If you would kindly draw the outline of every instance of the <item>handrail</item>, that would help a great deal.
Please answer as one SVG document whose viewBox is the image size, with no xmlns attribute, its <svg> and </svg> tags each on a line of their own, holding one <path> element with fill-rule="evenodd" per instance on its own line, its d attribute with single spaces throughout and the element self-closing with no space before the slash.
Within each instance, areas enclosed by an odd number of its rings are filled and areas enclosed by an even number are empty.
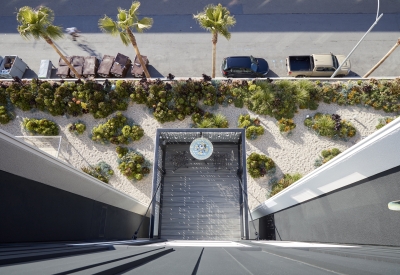
<svg viewBox="0 0 400 275">
<path fill-rule="evenodd" d="M 58 138 L 59 140 L 59 142 L 57 152 L 56 158 L 60 157 L 59 156 L 59 152 L 61 147 L 62 140 L 62 136 L 14 136 L 17 138 L 29 138 L 27 139 L 32 138 Z"/>
<path fill-rule="evenodd" d="M 162 181 L 160 181 L 157 187 L 156 191 L 155 191 L 151 201 L 150 202 L 145 213 L 142 217 L 141 221 L 136 231 L 135 231 L 133 236 L 132 239 L 136 240 L 137 238 L 138 233 L 143 222 L 145 217 L 146 217 L 148 211 L 150 207 L 153 203 L 154 199 L 157 194 L 158 190 L 161 185 Z M 165 173 L 165 171 L 161 171 L 164 173 Z"/>
<path fill-rule="evenodd" d="M 256 228 L 254 224 L 254 220 L 253 219 L 252 214 L 249 207 L 248 202 L 247 196 L 248 196 L 247 192 L 244 188 L 243 183 L 242 185 L 241 175 L 239 175 L 239 170 L 238 168 L 237 175 L 238 179 L 241 186 L 242 190 L 243 191 L 245 195 L 244 196 L 245 202 L 247 206 L 247 208 L 249 212 L 251 221 L 255 232 L 256 240 L 259 240 L 259 235 Z"/>
</svg>

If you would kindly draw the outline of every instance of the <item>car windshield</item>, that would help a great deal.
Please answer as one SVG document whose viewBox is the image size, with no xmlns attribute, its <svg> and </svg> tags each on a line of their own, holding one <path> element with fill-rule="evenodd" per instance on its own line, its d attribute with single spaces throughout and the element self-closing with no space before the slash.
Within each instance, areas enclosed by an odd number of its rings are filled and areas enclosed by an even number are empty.
<svg viewBox="0 0 400 275">
<path fill-rule="evenodd" d="M 338 68 L 339 66 L 338 61 L 336 57 L 337 56 L 332 55 L 333 62 L 334 68 Z"/>
<path fill-rule="evenodd" d="M 258 68 L 258 67 L 257 63 L 251 63 L 251 69 L 252 71 L 257 72 Z"/>
</svg>

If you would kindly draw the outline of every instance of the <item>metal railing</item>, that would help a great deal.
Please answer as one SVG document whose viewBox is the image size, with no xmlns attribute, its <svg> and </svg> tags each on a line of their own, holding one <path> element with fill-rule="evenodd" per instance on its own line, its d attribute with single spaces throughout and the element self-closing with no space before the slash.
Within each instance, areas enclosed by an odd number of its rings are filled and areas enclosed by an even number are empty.
<svg viewBox="0 0 400 275">
<path fill-rule="evenodd" d="M 16 138 L 27 139 L 59 139 L 59 141 L 56 156 L 54 156 L 58 159 L 61 146 L 62 140 L 62 136 L 15 136 Z M 41 149 L 42 148 L 38 146 L 37 147 L 34 143 L 35 146 L 43 151 L 47 152 L 46 151 Z"/>
</svg>

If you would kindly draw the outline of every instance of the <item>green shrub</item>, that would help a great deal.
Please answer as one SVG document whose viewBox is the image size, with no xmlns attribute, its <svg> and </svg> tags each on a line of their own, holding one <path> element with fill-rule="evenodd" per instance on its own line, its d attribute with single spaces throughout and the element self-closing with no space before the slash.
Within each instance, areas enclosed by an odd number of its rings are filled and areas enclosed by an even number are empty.
<svg viewBox="0 0 400 275">
<path fill-rule="evenodd" d="M 304 122 L 305 126 L 306 126 L 310 129 L 314 130 L 318 135 L 325 136 L 331 138 L 344 138 L 344 139 L 353 137 L 356 133 L 355 127 L 348 121 L 341 119 L 339 115 L 333 114 L 333 115 L 317 113 L 313 118 L 306 118 Z"/>
<path fill-rule="evenodd" d="M 110 168 L 112 167 L 105 162 L 103 161 L 97 164 L 98 165 L 92 166 L 82 167 L 81 170 L 86 173 L 97 179 L 106 183 L 109 183 L 109 180 L 114 173 L 114 171 Z"/>
<path fill-rule="evenodd" d="M 275 164 L 273 160 L 265 155 L 261 154 L 253 153 L 247 158 L 247 169 L 249 173 L 253 178 L 257 178 L 265 176 L 267 173 L 271 173 L 274 172 Z"/>
<path fill-rule="evenodd" d="M 254 124 L 253 123 L 253 122 L 250 116 L 251 115 L 240 115 L 238 119 L 238 127 L 241 128 L 246 128 Z"/>
<path fill-rule="evenodd" d="M 269 197 L 271 197 L 277 194 L 300 179 L 301 177 L 302 179 L 302 175 L 298 173 L 294 173 L 296 174 L 285 174 L 284 177 L 274 184 L 273 184 Z"/>
<path fill-rule="evenodd" d="M 156 120 L 162 123 L 171 121 L 175 121 L 177 117 L 172 105 L 170 107 L 170 103 L 173 98 L 173 94 L 170 87 L 169 89 L 164 82 L 160 81 L 155 81 L 152 85 L 148 85 L 148 95 L 146 99 L 145 103 L 147 107 L 153 110 L 153 114 Z"/>
<path fill-rule="evenodd" d="M 251 126 L 246 129 L 246 138 L 253 140 L 260 136 L 264 134 L 264 128 L 261 126 Z"/>
<path fill-rule="evenodd" d="M 7 87 L 5 92 L 9 95 L 10 101 L 13 105 L 22 110 L 25 111 L 31 110 L 34 106 L 35 102 L 35 95 L 33 91 L 31 89 L 29 85 L 25 85 L 18 83 L 13 83 Z"/>
<path fill-rule="evenodd" d="M 127 149 L 129 148 L 118 146 L 116 148 L 117 155 L 118 153 L 118 158 L 122 158 L 125 154 L 127 154 L 129 150 Z"/>
<path fill-rule="evenodd" d="M 5 106 L 1 106 L 0 104 L 0 122 L 1 124 L 5 124 L 9 123 L 10 120 L 12 120 L 12 118 L 10 114 Z"/>
<path fill-rule="evenodd" d="M 333 149 L 329 149 L 321 151 L 321 156 L 315 160 L 314 166 L 317 167 L 318 167 L 327 162 L 335 157 L 342 152 L 337 148 L 331 148 Z"/>
<path fill-rule="evenodd" d="M 59 134 L 59 128 L 57 124 L 55 122 L 45 119 L 24 118 L 23 121 L 23 126 L 25 129 L 33 134 L 41 135 L 46 136 L 55 136 Z"/>
<path fill-rule="evenodd" d="M 0 85 L 0 105 L 5 105 L 3 106 L 7 105 L 8 102 L 7 101 L 8 96 L 6 90 L 6 86 Z"/>
<path fill-rule="evenodd" d="M 117 113 L 117 115 L 109 120 L 105 123 L 97 126 L 92 129 L 92 140 L 103 143 L 103 144 L 109 142 L 116 145 L 121 144 L 127 144 L 132 141 L 136 141 L 141 139 L 144 134 L 144 130 L 140 126 L 132 124 L 132 126 L 128 124 L 128 119 L 120 113 Z"/>
<path fill-rule="evenodd" d="M 279 128 L 280 132 L 284 132 L 287 133 L 293 130 L 296 126 L 296 125 L 293 121 L 293 119 L 280 118 L 282 119 L 278 120 L 277 124 Z"/>
<path fill-rule="evenodd" d="M 260 136 L 264 134 L 264 129 L 260 124 L 260 120 L 257 118 L 251 118 L 250 115 L 240 115 L 238 121 L 238 127 L 241 128 L 245 128 L 246 130 L 246 137 L 247 139 L 251 139 L 253 140 Z"/>
<path fill-rule="evenodd" d="M 192 115 L 193 127 L 196 128 L 228 128 L 229 124 L 227 119 L 224 115 L 220 114 L 215 115 L 207 112 L 202 115 L 201 113 L 195 113 Z"/>
<path fill-rule="evenodd" d="M 140 153 L 121 147 L 117 147 L 118 159 L 119 166 L 118 167 L 122 174 L 130 180 L 135 180 L 139 181 L 145 176 L 150 173 L 150 165 Z"/>
<path fill-rule="evenodd" d="M 52 83 L 35 79 L 29 82 L 4 82 L 0 87 L 0 105 L 6 107 L 10 103 L 15 107 L 25 111 L 36 109 L 49 113 L 55 116 L 67 114 L 74 116 L 90 113 L 96 118 L 105 118 L 116 111 L 127 110 L 129 99 L 138 104 L 145 104 L 151 111 L 155 119 L 161 123 L 178 120 L 182 120 L 189 116 L 200 112 L 199 103 L 210 106 L 217 104 L 225 106 L 233 103 L 238 108 L 245 107 L 259 115 L 267 115 L 279 120 L 283 118 L 288 119 L 292 118 L 299 109 L 308 108 L 312 110 L 318 109 L 318 102 L 333 103 L 341 105 L 349 105 L 370 106 L 376 109 L 391 113 L 400 112 L 400 78 L 392 80 L 381 80 L 371 79 L 367 81 L 327 82 L 303 80 L 291 81 L 287 80 L 271 81 L 258 80 L 248 81 L 196 81 L 191 80 L 166 82 L 160 80 L 132 81 L 117 80 L 114 85 L 109 81 L 105 81 L 103 85 L 92 81 L 84 81 L 57 83 Z M 207 119 L 200 126 L 215 127 Z M 7 121 L 11 114 L 5 115 L 4 107 L 2 121 Z M 354 131 L 350 128 L 341 131 L 351 135 Z M 338 136 L 329 130 L 324 134 Z M 324 128 L 330 122 L 323 119 Z"/>
<path fill-rule="evenodd" d="M 78 135 L 79 135 L 83 134 L 86 129 L 86 125 L 83 123 L 75 122 L 77 123 L 73 123 L 68 125 L 68 129 L 69 131 L 74 133 Z"/>
<path fill-rule="evenodd" d="M 376 129 L 379 129 L 391 122 L 397 118 L 397 116 L 393 117 L 388 117 L 380 118 L 379 121 L 378 126 L 377 124 Z"/>
<path fill-rule="evenodd" d="M 210 106 L 214 106 L 216 103 L 217 96 L 216 98 L 217 93 L 216 89 L 213 85 L 206 83 L 208 84 L 203 84 L 202 90 L 204 97 L 203 95 L 204 100 L 203 101 L 204 105 Z"/>
</svg>

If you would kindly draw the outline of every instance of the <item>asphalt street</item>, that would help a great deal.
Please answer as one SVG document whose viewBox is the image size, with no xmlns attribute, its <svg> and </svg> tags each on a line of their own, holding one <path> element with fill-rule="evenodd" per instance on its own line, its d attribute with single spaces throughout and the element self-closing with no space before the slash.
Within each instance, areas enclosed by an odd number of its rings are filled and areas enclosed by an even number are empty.
<svg viewBox="0 0 400 275">
<path fill-rule="evenodd" d="M 377 0 L 339 0 L 335 1 L 321 0 L 267 0 L 263 1 L 233 0 L 220 2 L 228 7 L 236 17 L 237 23 L 231 30 L 232 38 L 228 41 L 220 36 L 217 46 L 217 66 L 223 57 L 235 55 L 250 55 L 267 59 L 270 65 L 269 77 L 286 76 L 285 59 L 288 55 L 296 55 L 322 53 L 348 54 L 375 21 Z M 115 55 L 119 52 L 134 58 L 135 54 L 132 47 L 125 47 L 118 38 L 100 32 L 97 26 L 98 19 L 105 14 L 115 18 L 118 6 L 129 8 L 131 0 L 120 0 L 117 5 L 112 1 L 104 0 L 96 1 L 82 0 L 56 1 L 20 0 L 6 3 L 0 11 L 0 55 L 19 55 L 33 70 L 26 73 L 25 77 L 35 77 L 42 59 L 49 59 L 57 66 L 59 56 L 43 41 L 24 41 L 16 31 L 17 24 L 14 13 L 20 6 L 29 5 L 33 7 L 43 3 L 55 10 L 55 24 L 65 27 L 75 26 L 82 31 L 83 36 L 75 43 L 68 36 L 55 42 L 65 55 L 95 55 L 101 58 L 104 54 Z M 151 0 L 142 2 L 141 15 L 154 18 L 154 25 L 148 32 L 135 35 L 142 54 L 147 55 L 150 61 L 150 72 L 153 77 L 164 77 L 169 73 L 181 77 L 200 77 L 202 73 L 211 75 L 211 34 L 201 29 L 193 19 L 193 13 L 200 11 L 209 2 L 204 0 L 193 2 L 180 0 Z M 360 45 L 351 58 L 353 76 L 363 75 L 390 50 L 400 36 L 400 0 L 381 0 L 380 11 L 384 16 Z M 400 76 L 400 49 L 397 49 L 372 76 Z M 217 76 L 222 76 L 218 70 Z"/>
</svg>

